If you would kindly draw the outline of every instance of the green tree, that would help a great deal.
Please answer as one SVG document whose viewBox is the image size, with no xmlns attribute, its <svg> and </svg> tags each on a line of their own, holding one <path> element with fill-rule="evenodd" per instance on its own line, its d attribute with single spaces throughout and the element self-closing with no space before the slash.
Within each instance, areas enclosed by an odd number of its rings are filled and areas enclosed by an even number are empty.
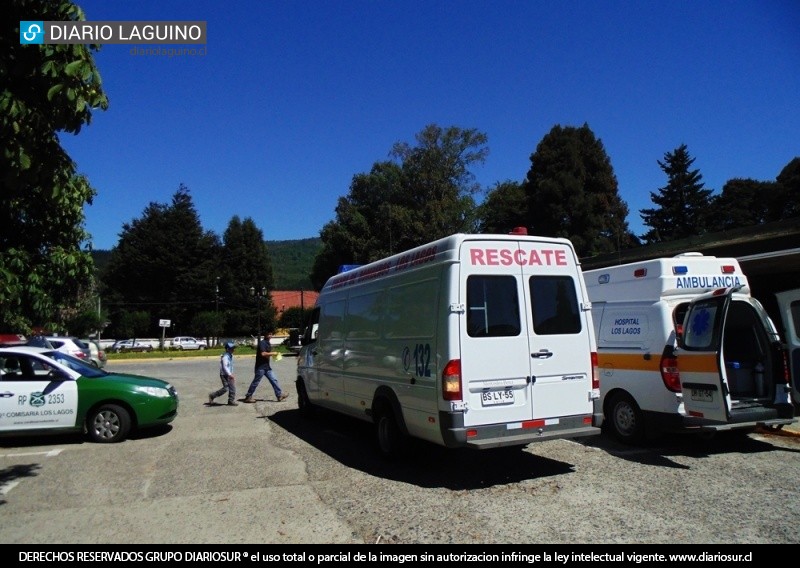
<svg viewBox="0 0 800 568">
<path fill-rule="evenodd" d="M 731 179 L 725 183 L 719 196 L 712 198 L 709 205 L 712 212 L 708 217 L 708 231 L 722 231 L 761 224 L 768 222 L 770 205 L 773 201 L 777 186 L 776 182 L 766 182 L 749 179 Z"/>
<path fill-rule="evenodd" d="M 313 307 L 308 307 L 304 309 L 298 306 L 288 308 L 282 312 L 280 317 L 277 323 L 278 327 L 285 328 L 295 328 L 302 329 L 305 325 L 311 312 L 313 311 Z"/>
<path fill-rule="evenodd" d="M 779 174 L 776 179 L 778 187 L 775 193 L 775 198 L 771 200 L 768 220 L 778 220 L 792 218 L 800 216 L 800 157 L 795 157 L 785 166 Z"/>
<path fill-rule="evenodd" d="M 226 323 L 226 333 L 232 335 L 255 335 L 258 330 L 258 322 L 260 318 L 262 331 L 274 328 L 276 312 L 269 294 L 274 288 L 274 278 L 271 257 L 262 232 L 251 218 L 241 219 L 234 215 L 224 233 L 221 258 L 223 262 L 218 271 L 220 278 L 220 293 L 224 299 L 219 306 L 225 311 Z"/>
<path fill-rule="evenodd" d="M 89 124 L 94 110 L 107 108 L 108 104 L 92 54 L 99 45 L 20 45 L 17 22 L 35 17 L 44 21 L 85 21 L 85 16 L 79 7 L 65 0 L 7 0 L 3 6 L 5 25 L 0 27 L 0 168 L 0 306 L 0 328 L 28 333 L 33 325 L 40 325 L 53 329 L 63 329 L 67 320 L 83 309 L 82 303 L 91 302 L 93 267 L 90 253 L 80 247 L 90 239 L 84 227 L 84 206 L 91 203 L 96 193 L 86 177 L 77 173 L 76 165 L 59 143 L 59 133 L 77 134 L 83 125 Z"/>
<path fill-rule="evenodd" d="M 203 311 L 194 315 L 191 323 L 191 327 L 199 337 L 202 337 L 208 340 L 214 337 L 220 337 L 224 332 L 224 315 L 215 311 Z"/>
<path fill-rule="evenodd" d="M 150 312 L 151 333 L 158 333 L 158 319 L 172 319 L 174 334 L 195 334 L 189 324 L 197 312 L 212 308 L 215 303 L 215 281 L 221 257 L 219 239 L 212 233 L 203 230 L 188 188 L 181 183 L 169 205 L 152 202 L 146 208 L 142 217 L 124 225 L 117 245 L 112 251 L 103 279 L 108 291 L 109 301 L 105 304 L 111 308 L 113 322 L 117 322 L 121 313 L 128 310 L 140 310 Z"/>
<path fill-rule="evenodd" d="M 690 156 L 686 144 L 682 144 L 672 152 L 665 153 L 663 161 L 657 162 L 668 178 L 667 185 L 656 192 L 650 192 L 651 200 L 658 207 L 639 210 L 645 226 L 651 228 L 642 238 L 646 244 L 680 239 L 695 235 L 701 235 L 708 232 L 709 216 L 711 209 L 711 190 L 705 189 L 699 169 L 691 169 L 695 159 Z"/>
<path fill-rule="evenodd" d="M 103 319 L 102 315 L 98 313 L 96 309 L 89 309 L 79 312 L 66 321 L 65 331 L 72 335 L 83 337 L 87 337 L 96 333 L 102 328 L 102 324 L 105 320 Z"/>
<path fill-rule="evenodd" d="M 476 226 L 474 194 L 480 191 L 470 168 L 484 161 L 488 152 L 486 135 L 473 129 L 443 128 L 431 123 L 415 136 L 416 145 L 400 142 L 393 145 L 390 155 L 395 161 L 376 162 L 369 173 L 354 176 L 348 195 L 338 200 L 335 219 L 324 226 L 320 234 L 322 247 L 314 262 L 310 278 L 315 289 L 320 289 L 342 264 L 364 264 L 400 252 L 453 233 L 474 230 Z"/>
<path fill-rule="evenodd" d="M 630 231 L 627 223 L 628 207 L 619 196 L 617 179 L 603 145 L 587 125 L 578 128 L 555 125 L 538 145 L 531 157 L 531 165 L 523 186 L 527 199 L 526 225 L 532 235 L 569 238 L 581 257 L 611 252 L 637 244 L 637 239 Z"/>
<path fill-rule="evenodd" d="M 490 233 L 503 234 L 508 233 L 517 226 L 525 226 L 528 220 L 527 209 L 527 198 L 522 184 L 514 181 L 507 181 L 497 184 L 490 190 L 485 200 L 478 208 L 478 231 L 482 233 Z"/>
<path fill-rule="evenodd" d="M 135 339 L 148 333 L 151 329 L 150 320 L 150 312 L 139 310 L 131 310 L 122 312 L 116 326 L 117 331 L 121 337 Z"/>
</svg>

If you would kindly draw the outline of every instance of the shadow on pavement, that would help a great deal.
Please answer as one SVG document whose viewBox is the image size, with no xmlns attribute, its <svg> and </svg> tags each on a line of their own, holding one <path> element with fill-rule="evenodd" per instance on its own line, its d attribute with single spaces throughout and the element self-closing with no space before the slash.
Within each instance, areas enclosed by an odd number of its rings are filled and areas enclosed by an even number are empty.
<svg viewBox="0 0 800 568">
<path fill-rule="evenodd" d="M 390 461 L 381 457 L 377 448 L 372 424 L 320 409 L 310 418 L 303 417 L 298 409 L 284 410 L 267 417 L 275 424 L 346 466 L 374 476 L 428 488 L 442 487 L 453 490 L 466 490 L 513 483 L 528 479 L 535 479 L 572 473 L 575 465 L 534 455 L 537 443 L 519 447 L 484 450 L 450 449 L 417 440 L 411 440 L 408 451 L 403 457 Z"/>
</svg>

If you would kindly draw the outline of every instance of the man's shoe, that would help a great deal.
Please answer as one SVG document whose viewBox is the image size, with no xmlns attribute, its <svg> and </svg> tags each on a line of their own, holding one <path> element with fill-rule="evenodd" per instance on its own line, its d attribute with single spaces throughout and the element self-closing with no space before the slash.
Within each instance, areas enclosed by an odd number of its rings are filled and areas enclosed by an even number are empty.
<svg viewBox="0 0 800 568">
<path fill-rule="evenodd" d="M 229 402 L 228 401 L 227 406 L 238 406 L 238 403 L 234 402 Z"/>
<path fill-rule="evenodd" d="M 242 401 L 245 403 L 255 403 L 256 401 L 253 397 L 249 396 L 248 396 Z"/>
<path fill-rule="evenodd" d="M 214 400 L 214 398 L 213 393 L 210 393 L 208 397 L 208 404 L 213 404 Z"/>
<path fill-rule="evenodd" d="M 277 400 L 279 402 L 284 400 L 288 398 L 288 393 L 284 393 L 280 395 Z"/>
</svg>

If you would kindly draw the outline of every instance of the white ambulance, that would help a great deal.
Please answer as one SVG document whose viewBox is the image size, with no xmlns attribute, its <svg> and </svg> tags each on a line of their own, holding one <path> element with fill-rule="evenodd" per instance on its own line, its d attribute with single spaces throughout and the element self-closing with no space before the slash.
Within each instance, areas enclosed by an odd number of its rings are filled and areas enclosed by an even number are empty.
<svg viewBox="0 0 800 568">
<path fill-rule="evenodd" d="M 675 256 L 585 271 L 597 341 L 601 394 L 598 404 L 604 416 L 603 428 L 622 441 L 636 444 L 646 435 L 668 431 L 714 433 L 721 430 L 752 429 L 759 425 L 777 427 L 794 422 L 794 409 L 789 400 L 788 372 L 785 351 L 775 327 L 760 303 L 750 295 L 747 280 L 736 259 L 705 256 L 699 253 L 686 253 Z"/>
<path fill-rule="evenodd" d="M 526 444 L 537 441 L 600 434 L 594 423 L 593 402 L 599 395 L 595 361 L 595 342 L 588 297 L 575 252 L 569 240 L 526 236 L 524 229 L 508 235 L 457 234 L 333 276 L 324 285 L 305 331 L 298 362 L 296 385 L 301 412 L 319 406 L 374 423 L 380 452 L 388 458 L 401 452 L 409 436 L 451 448 L 462 447 L 480 449 Z"/>
</svg>

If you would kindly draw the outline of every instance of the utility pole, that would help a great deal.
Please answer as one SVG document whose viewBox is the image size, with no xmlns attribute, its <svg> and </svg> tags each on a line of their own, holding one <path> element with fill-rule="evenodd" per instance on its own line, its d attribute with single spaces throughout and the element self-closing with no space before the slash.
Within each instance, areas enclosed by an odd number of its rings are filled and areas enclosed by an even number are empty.
<svg viewBox="0 0 800 568">
<path fill-rule="evenodd" d="M 259 290 L 252 286 L 251 285 L 250 290 L 250 295 L 257 298 L 257 319 L 258 323 L 257 334 L 257 342 L 261 340 L 261 303 L 263 298 L 267 292 L 266 288 L 262 286 Z"/>
<path fill-rule="evenodd" d="M 215 292 L 215 310 L 218 315 L 219 305 L 219 283 L 220 277 L 216 277 Z"/>
</svg>

